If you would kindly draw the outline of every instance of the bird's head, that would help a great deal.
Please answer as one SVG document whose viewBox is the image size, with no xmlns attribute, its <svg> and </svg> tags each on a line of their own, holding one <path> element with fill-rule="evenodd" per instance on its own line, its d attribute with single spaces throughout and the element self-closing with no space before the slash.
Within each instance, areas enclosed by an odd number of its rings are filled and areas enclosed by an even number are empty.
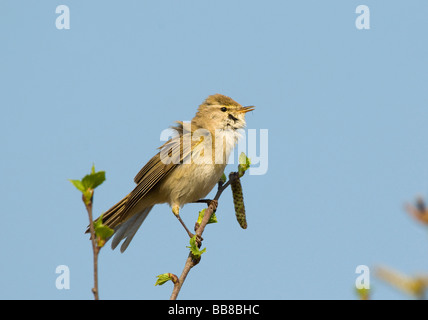
<svg viewBox="0 0 428 320">
<path fill-rule="evenodd" d="M 213 132 L 217 129 L 224 130 L 236 130 L 244 128 L 246 124 L 245 118 L 245 114 L 250 111 L 254 110 L 255 106 L 243 106 L 238 103 L 229 97 L 219 94 L 209 95 L 199 107 L 197 113 L 192 121 L 192 127 L 203 128 L 207 129 Z"/>
</svg>

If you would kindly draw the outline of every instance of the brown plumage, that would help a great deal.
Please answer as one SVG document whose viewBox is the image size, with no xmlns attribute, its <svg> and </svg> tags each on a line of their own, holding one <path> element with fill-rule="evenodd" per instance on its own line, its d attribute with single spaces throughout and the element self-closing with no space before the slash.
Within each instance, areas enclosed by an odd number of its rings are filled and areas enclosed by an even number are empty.
<svg viewBox="0 0 428 320">
<path fill-rule="evenodd" d="M 212 156 L 221 156 L 226 161 L 239 136 L 237 129 L 245 127 L 245 113 L 252 110 L 252 107 L 244 107 L 229 97 L 220 94 L 216 94 L 209 97 L 200 105 L 196 114 L 191 122 L 191 126 L 184 125 L 183 122 L 177 122 L 177 126 L 173 127 L 179 133 L 160 147 L 160 151 L 148 161 L 146 165 L 139 171 L 134 180 L 137 185 L 129 194 L 103 214 L 103 223 L 116 231 L 112 243 L 113 250 L 122 240 L 125 240 L 121 247 L 121 253 L 126 249 L 138 229 L 154 205 L 167 202 L 172 208 L 175 215 L 180 219 L 178 213 L 180 207 L 187 203 L 195 201 L 206 196 L 216 184 L 223 173 L 226 163 L 195 163 L 194 159 L 203 159 L 205 149 L 214 147 L 213 138 L 219 129 L 222 137 L 229 138 L 233 140 L 221 150 L 213 150 Z M 193 133 L 199 129 L 204 129 L 212 135 L 205 135 L 198 140 L 193 140 Z M 164 158 L 167 153 L 173 161 L 166 163 Z M 189 139 L 190 143 L 183 143 L 184 139 Z"/>
</svg>

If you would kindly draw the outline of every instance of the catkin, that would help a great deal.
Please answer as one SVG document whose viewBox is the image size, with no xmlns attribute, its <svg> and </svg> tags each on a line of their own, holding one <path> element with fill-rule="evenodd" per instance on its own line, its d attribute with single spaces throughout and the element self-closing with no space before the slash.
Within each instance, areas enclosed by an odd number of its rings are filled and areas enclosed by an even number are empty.
<svg viewBox="0 0 428 320">
<path fill-rule="evenodd" d="M 242 228 L 245 229 L 247 228 L 247 225 L 245 209 L 243 197 L 242 186 L 239 178 L 238 178 L 231 183 L 231 189 L 232 191 L 235 210 L 235 213 L 237 220 Z"/>
</svg>

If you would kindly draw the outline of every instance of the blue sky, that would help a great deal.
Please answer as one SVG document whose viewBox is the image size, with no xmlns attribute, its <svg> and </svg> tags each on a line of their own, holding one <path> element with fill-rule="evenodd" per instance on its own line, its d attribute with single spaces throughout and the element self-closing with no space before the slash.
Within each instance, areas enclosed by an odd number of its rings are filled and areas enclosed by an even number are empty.
<svg viewBox="0 0 428 320">
<path fill-rule="evenodd" d="M 87 216 L 79 194 L 66 179 L 79 179 L 89 172 L 92 164 L 106 172 L 107 180 L 95 193 L 95 215 L 106 210 L 134 188 L 133 177 L 161 146 L 160 133 L 176 120 L 190 120 L 201 102 L 210 94 L 224 93 L 244 105 L 254 105 L 258 108 L 246 117 L 248 129 L 269 130 L 269 169 L 265 175 L 247 176 L 242 180 L 249 228 L 243 231 L 235 220 L 230 190 L 223 193 L 217 214 L 220 223 L 206 227 L 203 246 L 207 248 L 199 265 L 191 271 L 178 298 L 184 299 L 355 299 L 354 285 L 357 265 L 387 265 L 409 274 L 428 271 L 428 236 L 426 230 L 408 217 L 402 206 L 428 191 L 428 161 L 426 121 L 428 117 L 428 47 L 426 42 L 428 7 L 426 1 L 241 1 L 90 1 L 7 1 L 0 2 L 0 107 L 0 144 L 2 151 L 0 174 L 1 214 L 3 226 L 0 236 L 0 299 L 92 299 L 92 251 L 85 231 Z M 187 255 L 187 237 L 166 204 L 154 208 L 124 255 L 107 247 L 100 252 L 100 297 L 104 299 L 169 299 L 173 285 L 155 287 L 156 275 L 167 272 L 181 274 Z M 406 298 L 371 275 L 374 300 Z M 62 3 L 70 8 L 70 30 L 57 30 L 55 8 Z M 370 8 L 370 30 L 357 30 L 355 8 L 362 3 Z M 58 290 L 55 286 L 57 265 L 67 265 L 70 270 L 70 290 Z M 180 213 L 188 225 L 193 225 L 201 206 L 190 203 Z M 225 172 L 236 169 L 231 164 Z"/>
</svg>

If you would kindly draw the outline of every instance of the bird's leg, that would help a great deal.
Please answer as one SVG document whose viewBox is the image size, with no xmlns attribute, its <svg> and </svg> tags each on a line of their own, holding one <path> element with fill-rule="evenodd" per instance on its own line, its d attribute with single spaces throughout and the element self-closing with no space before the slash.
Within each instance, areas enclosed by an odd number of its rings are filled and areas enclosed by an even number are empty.
<svg viewBox="0 0 428 320">
<path fill-rule="evenodd" d="M 204 203 L 208 205 L 209 207 L 209 203 L 210 204 L 212 200 L 210 199 L 199 199 L 199 200 L 192 202 L 195 203 Z"/>
<path fill-rule="evenodd" d="M 195 235 L 193 234 L 192 234 L 186 226 L 185 224 L 179 215 L 179 207 L 178 205 L 174 205 L 172 208 L 172 211 L 176 217 L 182 225 L 186 231 L 190 238 L 191 238 Z"/>
</svg>

